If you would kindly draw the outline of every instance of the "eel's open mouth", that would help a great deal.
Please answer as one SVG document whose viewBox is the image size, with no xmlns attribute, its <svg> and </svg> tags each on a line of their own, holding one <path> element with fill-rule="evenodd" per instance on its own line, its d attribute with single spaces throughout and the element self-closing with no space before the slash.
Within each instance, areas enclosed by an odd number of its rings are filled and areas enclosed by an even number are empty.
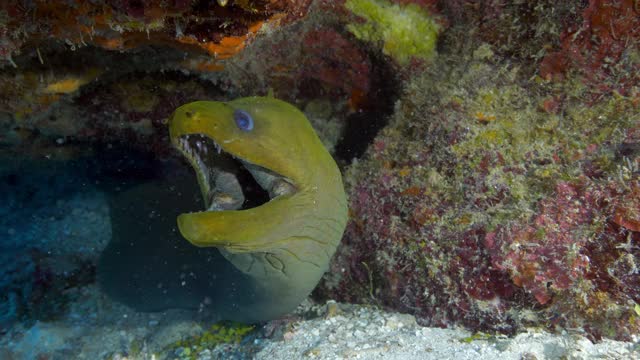
<svg viewBox="0 0 640 360">
<path fill-rule="evenodd" d="M 205 205 L 206 211 L 214 211 L 248 209 L 261 205 L 278 196 L 294 194 L 298 190 L 291 180 L 266 168 L 248 162 L 230 153 L 225 152 L 221 146 L 208 136 L 201 134 L 190 134 L 181 136 L 172 142 L 188 161 L 196 172 Z"/>
</svg>

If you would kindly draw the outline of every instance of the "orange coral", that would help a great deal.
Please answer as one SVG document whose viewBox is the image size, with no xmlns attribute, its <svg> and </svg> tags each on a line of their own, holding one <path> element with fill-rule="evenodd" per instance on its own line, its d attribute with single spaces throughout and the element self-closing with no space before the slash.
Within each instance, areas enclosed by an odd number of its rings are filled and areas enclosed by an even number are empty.
<svg viewBox="0 0 640 360">
<path fill-rule="evenodd" d="M 245 42 L 249 36 L 257 32 L 263 24 L 263 21 L 259 21 L 250 26 L 249 26 L 247 34 L 240 36 L 232 36 L 224 37 L 219 43 L 213 42 L 200 43 L 195 37 L 183 36 L 177 38 L 178 42 L 185 44 L 198 46 L 216 59 L 226 59 L 231 57 L 240 51 L 245 47 Z"/>
<path fill-rule="evenodd" d="M 37 46 L 45 40 L 52 39 L 65 42 L 72 48 L 89 45 L 93 45 L 112 50 L 125 50 L 145 45 L 165 45 L 213 55 L 217 59 L 227 59 L 243 49 L 247 40 L 267 21 L 278 24 L 303 17 L 306 13 L 311 0 L 280 1 L 276 0 L 259 0 L 248 3 L 239 3 L 222 7 L 215 2 L 194 4 L 181 1 L 171 2 L 159 1 L 137 2 L 122 0 L 53 2 L 34 2 L 27 5 L 17 0 L 10 0 L 0 4 L 0 11 L 9 15 L 4 29 L 0 33 L 0 55 L 10 60 L 12 54 L 28 44 Z M 23 39 L 16 42 L 10 39 Z"/>
</svg>

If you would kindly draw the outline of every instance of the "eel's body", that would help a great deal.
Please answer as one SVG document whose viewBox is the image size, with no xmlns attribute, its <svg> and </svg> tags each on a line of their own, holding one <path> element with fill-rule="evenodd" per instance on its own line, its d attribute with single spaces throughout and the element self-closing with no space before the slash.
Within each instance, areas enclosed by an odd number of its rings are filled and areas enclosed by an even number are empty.
<svg viewBox="0 0 640 360">
<path fill-rule="evenodd" d="M 190 161 L 197 175 L 207 211 L 180 214 L 177 221 L 180 234 L 195 246 L 202 247 L 217 247 L 225 258 L 250 278 L 255 289 L 255 296 L 238 301 L 234 306 L 234 313 L 226 316 L 229 320 L 256 321 L 272 319 L 290 312 L 310 293 L 328 268 L 328 264 L 342 236 L 347 220 L 346 200 L 340 172 L 335 162 L 326 150 L 306 118 L 300 111 L 288 103 L 271 98 L 249 97 L 225 103 L 201 101 L 183 105 L 176 110 L 169 123 L 171 141 Z M 221 152 L 230 154 L 244 164 L 260 186 L 269 193 L 270 200 L 262 205 L 248 209 L 239 209 L 244 199 L 239 183 L 231 173 L 214 168 L 210 159 Z M 207 148 L 207 143 L 216 146 Z"/>
</svg>

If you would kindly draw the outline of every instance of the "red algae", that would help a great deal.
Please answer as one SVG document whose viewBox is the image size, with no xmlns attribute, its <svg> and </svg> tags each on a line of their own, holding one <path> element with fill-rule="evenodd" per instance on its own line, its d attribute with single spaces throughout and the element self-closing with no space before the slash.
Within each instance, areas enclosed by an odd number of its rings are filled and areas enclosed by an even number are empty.
<svg viewBox="0 0 640 360">
<path fill-rule="evenodd" d="M 566 27 L 560 37 L 560 48 L 548 53 L 540 65 L 540 75 L 546 79 L 563 80 L 568 70 L 576 70 L 584 79 L 585 84 L 591 86 L 594 96 L 615 91 L 626 96 L 632 88 L 640 82 L 640 63 L 629 59 L 635 43 L 640 42 L 640 10 L 635 0 L 590 0 L 587 6 L 581 13 L 581 20 Z"/>
<path fill-rule="evenodd" d="M 558 297 L 586 296 L 591 298 L 598 289 L 594 284 L 588 287 L 591 291 L 584 290 L 578 283 L 598 278 L 600 282 L 616 282 L 608 275 L 613 261 L 602 261 L 594 251 L 605 252 L 619 259 L 625 256 L 624 252 L 603 245 L 598 239 L 612 235 L 607 233 L 613 230 L 612 225 L 607 222 L 613 212 L 619 213 L 629 206 L 620 207 L 631 193 L 622 194 L 618 184 L 599 185 L 586 181 L 582 181 L 575 184 L 560 181 L 557 185 L 555 197 L 541 201 L 537 215 L 527 224 L 520 224 L 507 228 L 501 228 L 488 234 L 485 239 L 485 244 L 490 252 L 493 265 L 498 269 L 507 270 L 516 284 L 534 295 L 537 301 L 543 305 Z M 626 293 L 627 296 L 636 297 L 640 294 Z M 593 247 L 592 242 L 601 245 Z M 611 221 L 616 222 L 616 215 Z"/>
<path fill-rule="evenodd" d="M 373 140 L 365 157 L 349 168 L 345 177 L 350 195 L 350 222 L 327 279 L 316 293 L 341 300 L 371 303 L 415 314 L 420 323 L 436 326 L 460 324 L 477 331 L 512 333 L 531 325 L 553 330 L 578 329 L 595 340 L 605 337 L 629 339 L 640 331 L 640 320 L 634 310 L 640 296 L 640 277 L 636 269 L 640 259 L 638 169 L 638 78 L 634 58 L 636 30 L 620 23 L 628 14 L 628 2 L 617 2 L 605 11 L 608 1 L 591 1 L 586 8 L 574 1 L 557 5 L 543 1 L 506 7 L 499 2 L 453 1 L 441 6 L 450 26 L 442 35 L 438 58 L 431 64 L 404 67 L 404 90 L 388 126 Z M 568 51 L 554 55 L 553 47 L 567 44 L 582 54 L 572 59 Z M 577 24 L 583 27 L 584 35 L 573 29 L 571 42 L 563 30 Z M 610 47 L 596 41 L 599 36 L 610 42 Z M 601 52 L 603 57 L 588 58 L 591 52 Z"/>
</svg>

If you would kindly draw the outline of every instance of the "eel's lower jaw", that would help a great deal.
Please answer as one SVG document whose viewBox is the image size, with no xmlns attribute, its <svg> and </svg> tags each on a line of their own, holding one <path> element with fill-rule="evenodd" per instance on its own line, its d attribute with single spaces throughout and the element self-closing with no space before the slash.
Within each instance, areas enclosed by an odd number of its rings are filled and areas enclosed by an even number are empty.
<svg viewBox="0 0 640 360">
<path fill-rule="evenodd" d="M 224 151 L 223 147 L 218 144 L 211 138 L 202 134 L 191 134 L 172 139 L 174 145 L 188 161 L 196 173 L 202 193 L 206 211 L 243 210 L 261 205 L 277 197 L 297 193 L 297 187 L 287 178 L 268 169 L 255 165 Z M 268 194 L 268 199 L 255 199 L 245 181 L 240 180 L 242 172 L 248 172 L 262 190 Z"/>
</svg>

